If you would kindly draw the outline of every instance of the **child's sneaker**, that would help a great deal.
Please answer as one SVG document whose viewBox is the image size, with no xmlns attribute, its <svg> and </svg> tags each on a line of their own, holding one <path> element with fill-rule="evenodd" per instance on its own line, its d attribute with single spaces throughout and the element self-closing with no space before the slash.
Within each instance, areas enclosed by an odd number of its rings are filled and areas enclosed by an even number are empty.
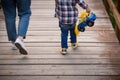
<svg viewBox="0 0 120 80">
<path fill-rule="evenodd" d="M 71 43 L 72 48 L 75 49 L 78 47 L 78 43 L 77 42 L 75 43 Z"/>
<path fill-rule="evenodd" d="M 62 48 L 61 53 L 62 55 L 66 55 L 67 53 L 67 49 L 66 48 Z"/>
<path fill-rule="evenodd" d="M 28 54 L 26 49 L 22 40 L 18 39 L 15 41 L 15 46 L 18 48 L 20 53 L 24 55 L 27 55 Z"/>
</svg>

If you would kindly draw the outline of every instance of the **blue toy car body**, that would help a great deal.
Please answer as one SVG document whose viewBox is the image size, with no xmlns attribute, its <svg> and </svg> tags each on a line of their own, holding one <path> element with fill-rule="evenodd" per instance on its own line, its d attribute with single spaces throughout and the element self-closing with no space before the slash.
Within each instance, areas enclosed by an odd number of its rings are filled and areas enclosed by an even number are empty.
<svg viewBox="0 0 120 80">
<path fill-rule="evenodd" d="M 87 15 L 89 16 L 86 16 L 84 20 L 80 19 L 78 25 L 78 30 L 82 32 L 86 31 L 85 30 L 85 27 L 90 26 L 88 27 L 92 27 L 94 24 L 95 19 L 96 21 L 96 15 L 92 12 Z"/>
</svg>

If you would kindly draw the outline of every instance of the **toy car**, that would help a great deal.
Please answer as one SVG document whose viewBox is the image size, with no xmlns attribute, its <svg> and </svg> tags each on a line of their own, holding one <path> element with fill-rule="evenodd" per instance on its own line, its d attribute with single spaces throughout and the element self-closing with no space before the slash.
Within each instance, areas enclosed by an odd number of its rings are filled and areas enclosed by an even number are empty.
<svg viewBox="0 0 120 80">
<path fill-rule="evenodd" d="M 89 26 L 90 27 L 94 26 L 94 23 L 96 19 L 96 15 L 92 12 L 88 13 L 85 11 L 83 11 L 80 15 L 80 20 L 76 23 L 75 30 L 75 34 L 78 35 L 80 30 L 80 32 L 84 32 L 85 31 L 85 27 Z"/>
</svg>

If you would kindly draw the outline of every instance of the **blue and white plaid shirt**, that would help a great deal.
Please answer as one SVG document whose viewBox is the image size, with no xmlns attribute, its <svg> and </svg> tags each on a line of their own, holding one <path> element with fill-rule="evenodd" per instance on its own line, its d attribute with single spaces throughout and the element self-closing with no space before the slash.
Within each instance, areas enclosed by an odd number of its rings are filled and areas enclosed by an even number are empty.
<svg viewBox="0 0 120 80">
<path fill-rule="evenodd" d="M 82 0 L 55 0 L 56 6 L 55 10 L 60 22 L 64 24 L 72 24 L 76 22 L 77 21 L 78 13 L 78 9 L 76 8 L 76 4 L 78 4 L 84 9 L 85 9 L 89 6 Z"/>
</svg>

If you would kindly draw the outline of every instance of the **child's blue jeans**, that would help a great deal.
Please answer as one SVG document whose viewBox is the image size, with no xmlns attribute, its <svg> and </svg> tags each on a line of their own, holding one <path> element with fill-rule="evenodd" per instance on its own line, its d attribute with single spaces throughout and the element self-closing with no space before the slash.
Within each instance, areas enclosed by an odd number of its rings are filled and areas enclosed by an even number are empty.
<svg viewBox="0 0 120 80">
<path fill-rule="evenodd" d="M 70 37 L 71 43 L 76 43 L 77 39 L 76 38 L 76 34 L 75 36 L 74 29 L 75 23 L 73 24 L 63 24 L 59 22 L 59 26 L 61 30 L 61 47 L 64 48 L 68 48 L 68 43 L 67 45 L 68 39 L 68 34 L 70 30 Z"/>
<path fill-rule="evenodd" d="M 30 4 L 31 6 L 31 0 L 2 0 L 2 5 L 5 17 L 6 27 L 9 41 L 15 41 L 17 37 L 17 36 L 21 36 L 25 37 L 26 36 L 27 28 L 28 30 L 29 21 L 31 13 Z M 16 26 L 16 9 L 17 7 L 19 19 L 18 28 L 18 33 L 17 35 Z"/>
</svg>

